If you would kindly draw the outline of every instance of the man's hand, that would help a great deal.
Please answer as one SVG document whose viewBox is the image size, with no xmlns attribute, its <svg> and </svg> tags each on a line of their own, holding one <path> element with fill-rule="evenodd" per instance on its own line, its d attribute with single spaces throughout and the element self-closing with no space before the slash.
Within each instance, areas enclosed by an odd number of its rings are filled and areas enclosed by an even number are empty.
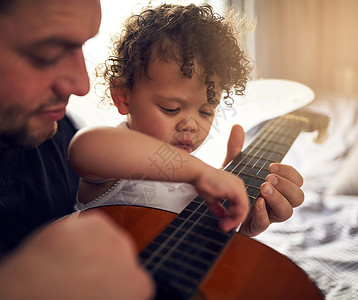
<svg viewBox="0 0 358 300">
<path fill-rule="evenodd" d="M 291 166 L 276 163 L 269 166 L 270 174 L 265 178 L 266 182 L 261 185 L 261 197 L 259 197 L 251 209 L 248 216 L 242 224 L 239 231 L 241 233 L 248 236 L 255 236 L 267 229 L 272 222 L 281 222 L 285 221 L 291 217 L 293 212 L 293 208 L 302 204 L 304 199 L 303 191 L 299 188 L 303 185 L 303 179 L 296 169 Z M 234 125 L 232 129 L 228 142 L 227 154 L 223 166 L 227 164 L 240 153 L 244 142 L 245 133 L 240 125 Z"/>
<path fill-rule="evenodd" d="M 79 215 L 76 214 L 61 220 L 33 236 L 18 250 L 5 259 L 0 266 L 0 299 L 81 299 L 85 300 L 96 299 L 150 299 L 154 292 L 153 283 L 151 279 L 138 263 L 136 259 L 137 254 L 132 239 L 124 230 L 120 229 L 110 220 L 102 214 L 93 212 Z"/>
</svg>

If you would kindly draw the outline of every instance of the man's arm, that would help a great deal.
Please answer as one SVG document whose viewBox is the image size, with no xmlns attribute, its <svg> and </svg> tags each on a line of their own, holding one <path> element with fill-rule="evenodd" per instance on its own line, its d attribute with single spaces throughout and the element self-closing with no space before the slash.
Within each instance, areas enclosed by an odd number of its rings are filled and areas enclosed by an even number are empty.
<svg viewBox="0 0 358 300">
<path fill-rule="evenodd" d="M 0 265 L 0 299 L 4 300 L 11 299 L 70 299 L 76 300 L 105 299 L 151 299 L 154 293 L 154 285 L 150 277 L 138 263 L 136 258 L 137 252 L 130 236 L 102 214 L 93 212 L 87 214 L 73 215 L 58 222 L 42 231 L 35 234 L 23 244 L 21 248 L 4 259 Z"/>
</svg>

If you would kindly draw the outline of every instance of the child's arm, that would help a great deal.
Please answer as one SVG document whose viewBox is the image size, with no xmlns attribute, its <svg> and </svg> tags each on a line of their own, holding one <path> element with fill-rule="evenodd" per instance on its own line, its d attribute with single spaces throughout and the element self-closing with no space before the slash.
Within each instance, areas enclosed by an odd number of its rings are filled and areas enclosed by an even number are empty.
<svg viewBox="0 0 358 300">
<path fill-rule="evenodd" d="M 276 163 L 270 165 L 270 173 L 266 178 L 266 182 L 261 185 L 261 193 L 262 197 L 259 197 L 251 209 L 247 218 L 240 228 L 240 233 L 249 236 L 255 236 L 266 230 L 271 223 L 276 222 L 281 222 L 285 221 L 291 217 L 293 212 L 293 208 L 302 204 L 304 199 L 303 191 L 299 188 L 303 185 L 303 179 L 296 169 L 291 166 Z M 232 160 L 241 151 L 245 135 L 242 127 L 238 125 L 234 125 L 232 129 L 228 143 L 228 148 L 227 155 L 225 159 L 224 166 Z"/>
<path fill-rule="evenodd" d="M 165 181 L 186 182 L 193 184 L 201 197 L 205 200 L 210 210 L 221 219 L 220 226 L 222 230 L 227 231 L 238 226 L 245 218 L 248 212 L 248 198 L 242 180 L 233 175 L 211 167 L 183 150 L 162 141 L 132 130 L 110 127 L 101 127 L 78 131 L 69 146 L 69 159 L 74 170 L 82 177 L 89 180 L 98 181 L 109 178 L 122 178 L 143 179 L 143 173 L 146 179 Z M 231 205 L 227 211 L 219 202 L 221 198 L 227 198 Z"/>
</svg>

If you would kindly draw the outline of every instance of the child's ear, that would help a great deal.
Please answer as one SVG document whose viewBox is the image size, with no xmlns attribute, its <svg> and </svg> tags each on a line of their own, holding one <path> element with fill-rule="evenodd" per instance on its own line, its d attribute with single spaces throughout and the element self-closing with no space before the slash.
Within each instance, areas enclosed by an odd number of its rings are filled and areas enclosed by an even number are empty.
<svg viewBox="0 0 358 300">
<path fill-rule="evenodd" d="M 125 115 L 126 115 L 129 113 L 128 101 L 127 97 L 129 95 L 127 94 L 128 92 L 127 88 L 123 87 L 114 87 L 111 83 L 110 89 L 111 97 L 120 114 Z"/>
</svg>

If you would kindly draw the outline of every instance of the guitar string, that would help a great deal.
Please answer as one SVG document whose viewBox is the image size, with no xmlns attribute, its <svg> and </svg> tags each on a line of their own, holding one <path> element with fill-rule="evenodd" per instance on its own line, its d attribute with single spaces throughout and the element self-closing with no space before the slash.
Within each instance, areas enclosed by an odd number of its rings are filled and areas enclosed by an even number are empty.
<svg viewBox="0 0 358 300">
<path fill-rule="evenodd" d="M 257 153 L 262 150 L 269 144 L 270 140 L 273 137 L 277 137 L 278 134 L 282 134 L 277 130 L 272 130 L 268 131 L 257 139 L 255 144 L 249 146 L 252 148 L 246 153 L 246 156 L 251 156 L 250 160 L 245 164 L 242 163 L 244 158 L 241 161 L 237 162 L 236 166 L 235 167 L 231 172 L 235 171 L 237 173 L 241 173 L 244 168 L 245 167 L 256 158 L 262 159 L 265 154 L 269 152 L 267 149 L 267 151 L 262 153 L 262 155 L 258 157 Z M 277 126 L 281 126 L 284 121 L 285 120 L 280 120 L 280 122 L 274 122 L 267 128 L 269 129 L 274 128 L 275 124 Z M 278 144 L 275 144 L 275 149 L 272 150 L 269 158 L 271 158 L 273 153 L 277 153 Z M 237 169 L 240 165 L 244 166 L 239 170 Z M 260 143 L 262 143 L 261 147 L 257 147 Z M 254 164 L 251 166 L 253 167 L 256 165 Z M 260 171 L 263 170 L 261 166 Z M 261 142 L 264 141 L 264 143 Z"/>
<path fill-rule="evenodd" d="M 198 223 L 202 218 L 208 211 L 207 207 L 203 213 L 199 214 L 200 216 L 198 220 L 194 222 L 186 232 L 186 234 L 182 235 L 171 248 L 165 255 L 161 257 L 160 262 L 156 262 L 156 267 L 152 269 L 152 273 L 155 273 L 157 269 L 159 269 L 162 265 L 167 259 L 171 254 L 183 240 L 187 235 Z M 151 257 L 156 256 L 160 253 L 163 248 L 166 247 L 169 242 L 178 231 L 182 228 L 185 223 L 183 223 L 170 235 L 173 237 L 169 237 L 159 248 L 152 252 L 152 253 Z M 272 132 L 267 133 L 269 134 L 265 134 L 261 135 L 256 143 L 256 147 L 263 138 L 267 140 L 270 136 L 274 136 Z M 194 209 L 190 215 L 191 216 L 196 213 L 198 213 L 198 209 L 205 203 L 203 202 L 202 202 Z M 265 142 L 259 149 L 255 148 L 254 144 L 253 149 L 248 152 L 248 154 L 250 153 L 251 154 L 253 150 L 257 150 L 256 153 L 260 150 L 262 150 L 262 147 L 268 142 Z M 274 123 L 270 124 L 267 129 L 269 129 L 273 127 Z M 148 264 L 152 262 L 149 258 L 146 262 Z M 242 161 L 238 162 L 241 163 Z"/>
<path fill-rule="evenodd" d="M 276 154 L 281 152 L 276 150 L 281 146 L 288 146 L 288 148 L 293 144 L 287 145 L 287 143 L 275 140 L 274 149 L 268 151 L 263 151 L 260 157 L 255 155 L 266 146 L 270 141 L 273 136 L 281 139 L 284 138 L 289 138 L 294 140 L 297 136 L 297 135 L 287 134 L 287 130 L 285 130 L 285 134 L 279 131 L 284 127 L 282 124 L 286 125 L 290 121 L 292 122 L 292 120 L 287 120 L 286 118 L 280 117 L 267 126 L 266 132 L 258 137 L 254 142 L 256 143 L 250 145 L 251 149 L 245 154 L 241 161 L 237 162 L 236 166 L 229 172 L 231 173 L 236 172 L 238 177 L 248 165 L 251 168 L 255 167 L 258 160 L 264 158 L 262 157 L 270 151 L 270 157 L 264 157 L 265 161 L 269 161 L 275 153 Z M 263 164 L 255 174 L 248 174 L 249 177 L 255 177 L 264 169 L 265 164 Z M 250 155 L 251 156 L 250 160 L 245 163 L 242 163 L 245 158 Z M 256 146 L 264 140 L 264 142 L 260 148 Z M 250 183 L 248 183 L 246 189 L 247 189 L 255 178 L 252 178 Z M 252 160 L 256 161 L 256 163 L 252 165 L 249 165 Z M 237 171 L 237 169 L 241 164 L 242 166 L 241 171 Z M 275 126 L 274 130 L 267 131 L 273 127 Z M 282 157 L 288 152 L 286 150 Z M 277 162 L 277 160 L 270 160 L 273 162 Z M 257 150 L 254 154 L 251 152 Z M 266 167 L 265 170 L 270 171 Z M 302 131 L 299 128 L 298 131 Z"/>
<path fill-rule="evenodd" d="M 176 228 L 170 235 L 165 242 L 160 245 L 157 249 L 153 251 L 150 257 L 154 257 L 158 256 L 163 248 L 167 247 L 170 241 L 176 239 L 178 239 L 177 240 L 174 245 L 170 247 L 168 251 L 163 255 L 161 256 L 160 261 L 155 264 L 155 268 L 154 268 L 150 271 L 154 274 L 162 265 L 172 253 L 173 252 L 178 248 L 178 245 L 182 243 L 183 239 L 185 239 L 194 226 L 195 227 L 198 223 L 205 215 L 205 214 L 208 210 L 209 209 L 205 208 L 203 213 L 199 213 L 198 210 L 206 203 L 203 201 L 197 202 L 198 205 L 196 207 L 193 211 L 192 210 L 188 219 L 195 214 L 199 214 L 199 218 L 195 221 L 193 221 L 193 222 L 189 229 L 185 230 L 182 227 L 186 224 L 185 221 L 181 223 L 181 225 L 176 227 Z M 181 230 L 183 230 L 186 232 L 179 238 L 175 238 L 174 236 Z M 148 258 L 145 262 L 146 266 L 147 265 L 153 262 Z"/>
<path fill-rule="evenodd" d="M 259 136 L 258 137 L 258 138 L 254 140 L 254 144 L 249 145 L 251 149 L 250 149 L 240 161 L 236 162 L 236 166 L 230 171 L 228 172 L 233 173 L 235 170 L 235 173 L 240 174 L 241 174 L 244 168 L 248 166 L 251 161 L 255 158 L 257 158 L 256 154 L 261 150 L 268 144 L 269 139 L 273 136 L 277 134 L 277 132 L 268 129 L 274 128 L 274 126 L 276 122 L 271 122 L 267 127 L 262 129 L 267 131 L 265 133 Z M 251 156 L 250 160 L 245 163 L 243 163 L 243 161 L 247 156 Z M 260 147 L 256 146 L 258 145 L 263 141 L 265 142 Z M 281 125 L 282 122 L 283 124 L 283 120 L 279 120 L 281 121 L 277 126 Z M 237 168 L 241 165 L 242 167 L 239 171 Z M 250 167 L 255 167 L 255 163 L 254 165 L 250 165 Z M 258 159 L 262 159 L 263 154 Z M 263 167 L 261 167 L 259 171 L 261 171 Z"/>
<path fill-rule="evenodd" d="M 275 120 L 267 126 L 266 132 L 253 141 L 255 143 L 250 145 L 250 149 L 240 161 L 236 162 L 236 166 L 229 172 L 231 173 L 235 172 L 237 177 L 238 176 L 243 173 L 244 169 L 249 166 L 251 169 L 255 167 L 259 170 L 254 174 L 247 174 L 251 181 L 247 183 L 246 189 L 249 188 L 251 183 L 257 178 L 263 181 L 266 180 L 258 176 L 263 169 L 269 171 L 269 169 L 265 167 L 266 163 L 264 163 L 261 167 L 257 167 L 257 162 L 262 159 L 266 161 L 277 162 L 279 161 L 272 159 L 273 155 L 278 154 L 282 154 L 278 149 L 280 146 L 286 144 L 276 140 L 278 136 L 279 138 L 286 137 L 290 137 L 289 135 L 285 135 L 279 131 L 283 128 L 282 124 L 286 125 L 287 121 L 282 117 Z M 276 139 L 272 149 L 269 150 L 264 148 L 271 142 L 274 136 Z M 248 157 L 248 156 L 252 156 L 247 162 L 243 163 L 244 159 Z M 263 157 L 269 153 L 271 154 L 268 157 Z M 258 189 L 261 187 L 251 186 Z M 258 147 L 259 143 L 262 143 L 260 147 Z M 256 155 L 261 151 L 261 155 Z M 251 164 L 253 160 L 255 163 Z M 287 152 L 282 155 L 283 157 Z M 240 171 L 238 168 L 241 166 Z M 272 127 L 275 130 L 271 130 Z"/>
<path fill-rule="evenodd" d="M 206 207 L 203 212 L 198 214 L 201 216 L 195 221 L 192 224 L 189 229 L 186 230 L 186 233 L 181 236 L 177 241 L 174 246 L 171 247 L 171 251 L 169 251 L 161 258 L 160 262 L 156 263 L 156 268 L 153 268 L 152 273 L 155 273 L 175 250 L 177 249 L 178 245 L 180 245 L 185 238 L 198 224 L 202 217 L 206 216 L 208 210 Z M 267 145 L 270 138 L 278 133 L 274 130 L 258 136 L 257 140 L 254 145 L 249 145 L 253 148 L 245 155 L 253 154 L 251 153 L 256 150 L 254 156 Z M 166 247 L 169 242 L 178 231 L 182 228 L 185 223 L 185 221 L 170 235 L 173 237 L 170 237 L 157 249 L 153 251 L 150 257 L 157 256 L 164 247 Z M 285 121 L 283 118 L 279 118 L 279 122 L 275 122 L 276 120 L 267 126 L 267 130 L 272 128 L 276 125 L 277 126 L 281 125 Z M 204 204 L 204 200 L 192 211 L 190 216 L 196 213 L 198 213 L 198 209 Z M 243 158 L 235 167 L 230 173 L 234 171 L 243 160 Z M 265 141 L 261 146 L 257 148 L 257 145 L 262 142 L 263 139 Z M 274 151 L 270 155 L 270 159 L 277 149 L 277 144 Z M 254 157 L 253 157 L 246 163 L 246 167 L 250 161 L 252 161 Z M 148 259 L 145 261 L 148 263 L 153 262 Z M 261 171 L 263 166 L 258 170 Z M 262 158 L 263 154 L 259 157 Z M 242 168 L 240 172 L 242 172 Z"/>
</svg>

